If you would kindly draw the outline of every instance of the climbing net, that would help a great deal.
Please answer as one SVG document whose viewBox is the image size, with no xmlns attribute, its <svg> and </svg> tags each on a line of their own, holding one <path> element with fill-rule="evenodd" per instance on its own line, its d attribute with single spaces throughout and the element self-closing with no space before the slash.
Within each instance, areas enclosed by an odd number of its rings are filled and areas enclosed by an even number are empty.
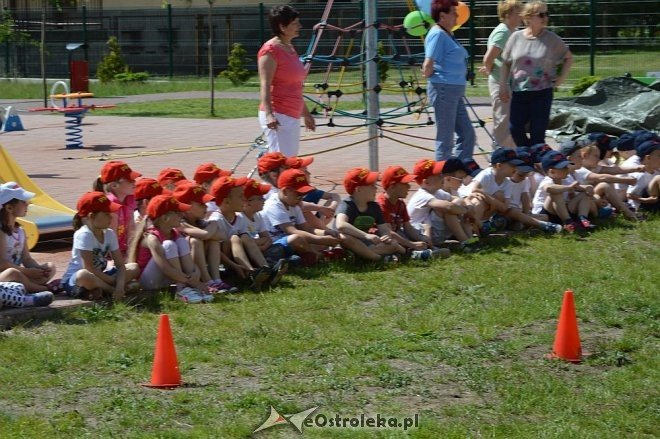
<svg viewBox="0 0 660 439">
<path fill-rule="evenodd" d="M 424 52 L 414 53 L 412 44 L 402 24 L 390 25 L 383 23 L 367 24 L 362 20 L 347 27 L 338 27 L 328 22 L 333 1 L 328 1 L 321 21 L 314 26 L 312 38 L 306 51 L 302 57 L 308 73 L 313 63 L 322 66 L 321 80 L 305 83 L 305 98 L 313 103 L 312 114 L 323 114 L 328 119 L 327 123 L 317 124 L 332 127 L 354 127 L 375 124 L 381 127 L 385 124 L 411 127 L 429 125 L 434 123 L 429 110 L 426 88 L 421 85 L 421 72 L 420 67 L 424 59 Z M 377 118 L 367 116 L 366 111 L 341 110 L 343 99 L 362 101 L 365 107 L 367 94 L 373 90 L 380 97 L 399 101 L 395 107 L 380 112 Z M 387 37 L 379 39 L 379 50 L 375 57 L 367 58 L 365 35 L 369 26 L 375 27 L 379 33 L 379 38 L 384 33 Z M 377 63 L 379 70 L 379 83 L 371 89 L 366 87 L 366 65 L 371 62 Z M 318 54 L 319 43 L 324 33 L 329 34 L 331 50 L 326 54 Z M 334 116 L 344 116 L 357 122 L 340 124 L 335 121 Z M 396 119 L 413 115 L 417 122 L 403 122 Z M 349 74 L 358 71 L 358 78 Z M 390 74 L 390 67 L 394 68 L 394 74 Z M 414 10 L 414 6 L 409 3 L 409 9 Z M 387 79 L 383 73 L 387 70 Z"/>
</svg>

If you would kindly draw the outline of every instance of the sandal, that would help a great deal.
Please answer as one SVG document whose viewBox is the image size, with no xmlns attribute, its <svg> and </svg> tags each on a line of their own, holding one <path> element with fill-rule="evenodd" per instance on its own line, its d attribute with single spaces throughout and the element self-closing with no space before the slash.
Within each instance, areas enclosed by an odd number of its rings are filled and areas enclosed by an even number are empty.
<svg viewBox="0 0 660 439">
<path fill-rule="evenodd" d="M 48 291 L 52 292 L 54 294 L 60 294 L 65 292 L 64 288 L 62 284 L 62 279 L 55 279 L 46 284 Z"/>
</svg>

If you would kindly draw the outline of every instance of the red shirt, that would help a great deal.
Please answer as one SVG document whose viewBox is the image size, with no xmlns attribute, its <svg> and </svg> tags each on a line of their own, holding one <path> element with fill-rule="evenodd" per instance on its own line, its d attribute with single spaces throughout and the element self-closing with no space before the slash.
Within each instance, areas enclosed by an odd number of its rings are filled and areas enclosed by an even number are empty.
<svg viewBox="0 0 660 439">
<path fill-rule="evenodd" d="M 306 77 L 307 73 L 295 50 L 292 52 L 287 51 L 280 45 L 269 41 L 262 46 L 258 53 L 258 58 L 268 53 L 275 61 L 277 65 L 274 76 L 271 83 L 271 103 L 273 112 L 284 114 L 297 119 L 301 117 L 304 103 L 303 100 L 303 84 Z M 259 110 L 264 111 L 264 109 L 261 105 Z"/>
<path fill-rule="evenodd" d="M 386 193 L 381 193 L 376 197 L 376 201 L 379 205 L 383 214 L 384 221 L 391 225 L 393 231 L 400 231 L 403 227 L 404 223 L 409 222 L 410 218 L 406 208 L 406 204 L 401 199 L 397 199 L 395 204 L 392 204 Z"/>
</svg>

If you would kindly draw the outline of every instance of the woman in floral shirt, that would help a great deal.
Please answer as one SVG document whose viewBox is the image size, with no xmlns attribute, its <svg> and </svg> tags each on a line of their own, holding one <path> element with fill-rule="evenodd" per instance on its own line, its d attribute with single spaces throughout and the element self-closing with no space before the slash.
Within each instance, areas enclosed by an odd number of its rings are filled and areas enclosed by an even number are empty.
<svg viewBox="0 0 660 439">
<path fill-rule="evenodd" d="M 513 33 L 507 42 L 502 56 L 503 60 L 500 79 L 500 99 L 504 102 L 511 100 L 510 119 L 510 129 L 514 142 L 519 146 L 529 146 L 545 142 L 545 132 L 547 128 L 553 96 L 553 89 L 561 85 L 568 75 L 572 62 L 572 55 L 567 45 L 559 36 L 547 29 L 549 17 L 546 4 L 540 1 L 533 1 L 525 5 L 522 15 L 526 28 Z M 529 138 L 526 132 L 526 124 L 529 124 Z M 561 63 L 560 71 L 557 75 L 557 67 Z"/>
</svg>

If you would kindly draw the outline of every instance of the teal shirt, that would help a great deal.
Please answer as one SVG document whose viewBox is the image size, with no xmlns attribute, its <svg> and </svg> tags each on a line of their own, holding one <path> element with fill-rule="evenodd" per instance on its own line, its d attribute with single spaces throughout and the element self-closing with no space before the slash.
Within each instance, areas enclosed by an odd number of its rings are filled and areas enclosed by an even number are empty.
<svg viewBox="0 0 660 439">
<path fill-rule="evenodd" d="M 511 34 L 511 32 L 506 24 L 500 23 L 491 33 L 488 39 L 487 46 L 490 50 L 491 47 L 498 47 L 503 53 L 507 41 Z M 489 79 L 499 82 L 500 78 L 500 71 L 502 64 L 502 54 L 500 54 L 495 60 L 489 76 Z"/>
</svg>

